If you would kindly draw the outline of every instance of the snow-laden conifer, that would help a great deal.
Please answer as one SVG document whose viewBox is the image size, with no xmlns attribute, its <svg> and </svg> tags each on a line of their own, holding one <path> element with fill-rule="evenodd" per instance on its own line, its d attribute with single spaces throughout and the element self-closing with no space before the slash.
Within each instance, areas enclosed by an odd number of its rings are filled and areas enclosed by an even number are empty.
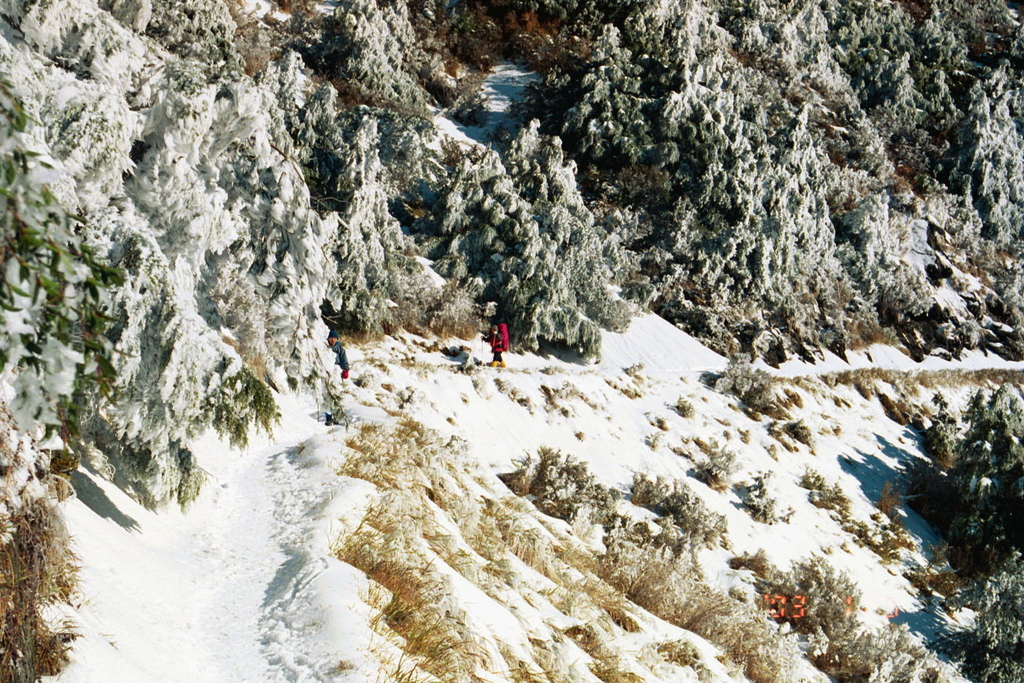
<svg viewBox="0 0 1024 683">
<path fill-rule="evenodd" d="M 332 194 L 342 202 L 338 238 L 333 250 L 333 271 L 329 276 L 331 284 L 327 297 L 334 309 L 336 318 L 344 328 L 362 332 L 379 333 L 390 320 L 390 306 L 417 287 L 415 280 L 422 275 L 420 267 L 409 256 L 412 246 L 398 222 L 388 211 L 388 195 L 384 185 L 385 177 L 377 149 L 379 137 L 376 120 L 369 119 L 359 124 L 353 140 L 340 161 L 343 165 L 339 173 L 333 180 Z"/>
<path fill-rule="evenodd" d="M 26 133 L 30 122 L 13 87 L 0 81 L 0 248 L 0 303 L 3 309 L 0 366 L 15 390 L 9 406 L 20 428 L 30 433 L 37 427 L 72 426 L 76 424 L 77 404 L 72 399 L 77 392 L 107 388 L 112 378 L 107 355 L 110 349 L 102 335 L 103 323 L 101 289 L 115 283 L 118 275 L 103 264 L 81 235 L 80 219 L 72 215 L 49 190 L 46 183 L 57 175 Z"/>
<path fill-rule="evenodd" d="M 960 150 L 953 176 L 953 185 L 971 199 L 984 223 L 982 236 L 993 241 L 997 246 L 1005 246 L 1020 239 L 1021 227 L 1024 222 L 1024 138 L 1020 131 L 1019 114 L 1022 97 L 1019 89 L 1013 86 L 1006 71 L 1000 70 L 994 74 L 985 86 L 976 85 L 972 91 L 970 107 L 965 120 L 958 133 Z"/>
<path fill-rule="evenodd" d="M 408 14 L 409 10 L 404 2 L 377 2 L 373 0 L 345 0 L 339 2 L 325 23 L 323 33 L 308 49 L 313 60 L 342 87 L 349 99 L 362 103 L 393 106 L 420 111 L 426 106 L 426 95 L 417 80 L 416 66 L 428 71 L 424 55 L 420 52 Z"/>
<path fill-rule="evenodd" d="M 151 15 L 145 26 L 146 34 L 177 55 L 194 63 L 212 80 L 217 80 L 229 74 L 238 75 L 242 70 L 242 60 L 233 39 L 236 26 L 230 15 L 227 4 L 218 0 L 151 0 Z M 140 8 L 140 13 L 144 13 L 144 8 Z"/>
<path fill-rule="evenodd" d="M 953 649 L 962 659 L 965 672 L 972 680 L 982 683 L 1021 683 L 1024 679 L 1022 656 L 1024 652 L 1024 622 L 1020 619 L 1024 608 L 1024 564 L 1019 553 L 1014 553 L 991 578 L 979 580 L 970 586 L 956 599 L 959 606 L 969 606 L 975 613 L 974 624 L 955 640 Z"/>
<path fill-rule="evenodd" d="M 439 203 L 437 230 L 446 241 L 437 263 L 439 273 L 472 284 L 477 277 L 483 300 L 498 302 L 497 317 L 509 323 L 517 348 L 536 349 L 543 341 L 566 345 L 591 358 L 599 354 L 599 327 L 622 323 L 622 305 L 614 300 L 607 286 L 613 278 L 604 259 L 605 241 L 578 193 L 571 163 L 565 162 L 559 139 L 541 135 L 536 121 L 525 128 L 513 142 L 503 163 L 494 151 L 464 160 Z"/>
<path fill-rule="evenodd" d="M 960 500 L 950 533 L 951 540 L 967 549 L 972 564 L 983 567 L 987 559 L 1003 556 L 1010 550 L 1024 548 L 1024 519 L 1021 512 L 1024 494 L 1024 405 L 1015 389 L 1005 385 L 989 397 L 980 392 L 973 397 L 963 417 L 968 426 L 957 450 L 957 463 L 951 474 Z"/>
</svg>

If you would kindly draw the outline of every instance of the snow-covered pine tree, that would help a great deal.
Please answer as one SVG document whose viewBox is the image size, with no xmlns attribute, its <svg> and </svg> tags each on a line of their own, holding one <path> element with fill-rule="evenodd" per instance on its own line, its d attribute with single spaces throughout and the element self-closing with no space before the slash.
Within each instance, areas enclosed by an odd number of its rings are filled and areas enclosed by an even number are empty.
<svg viewBox="0 0 1024 683">
<path fill-rule="evenodd" d="M 1024 136 L 1022 132 L 1021 113 L 1024 109 L 1024 92 L 1005 69 L 999 69 L 985 83 L 974 86 L 968 113 L 958 133 L 959 149 L 956 166 L 951 175 L 951 187 L 970 198 L 983 221 L 982 236 L 1003 248 L 1020 241 L 1024 222 Z"/>
<path fill-rule="evenodd" d="M 238 76 L 243 71 L 242 59 L 234 42 L 236 26 L 229 13 L 227 3 L 220 0 L 149 0 L 151 8 L 149 21 L 145 23 L 146 34 L 178 56 L 191 62 L 212 80 L 232 75 Z M 144 17 L 145 7 L 139 7 L 140 18 Z"/>
<path fill-rule="evenodd" d="M 638 163 L 650 142 L 649 121 L 643 107 L 651 101 L 642 94 L 641 69 L 628 49 L 622 48 L 619 30 L 613 25 L 607 25 L 594 45 L 586 74 L 575 84 L 576 74 L 565 74 L 552 87 L 577 89 L 572 108 L 563 113 L 553 112 L 564 117 L 560 123 L 559 134 L 582 162 L 620 166 Z"/>
<path fill-rule="evenodd" d="M 890 324 L 924 314 L 932 303 L 930 287 L 924 270 L 913 266 L 907 259 L 913 237 L 907 216 L 892 209 L 891 197 L 886 191 L 868 195 L 853 209 L 835 218 L 837 230 L 836 239 L 841 243 L 838 252 L 846 272 L 850 274 L 865 306 L 870 307 L 881 320 Z"/>
<path fill-rule="evenodd" d="M 952 413 L 948 400 L 941 394 L 937 393 L 932 399 L 936 407 L 936 412 L 927 428 L 923 432 L 923 444 L 928 453 L 940 469 L 944 471 L 949 469 L 955 464 L 957 443 L 959 439 L 960 425 L 959 416 Z"/>
<path fill-rule="evenodd" d="M 65 479 L 57 477 L 78 465 L 72 458 L 63 463 L 38 447 L 38 437 L 57 429 L 66 442 L 78 436 L 79 408 L 86 396 L 106 397 L 115 378 L 109 358 L 110 345 L 104 334 L 104 290 L 119 283 L 119 277 L 86 242 L 82 235 L 82 221 L 61 205 L 46 185 L 59 177 L 51 165 L 57 163 L 37 144 L 42 135 L 22 105 L 20 96 L 9 82 L 0 81 L 0 326 L 0 383 L 4 388 L 0 411 L 0 574 L 3 578 L 0 637 L 0 680 L 27 683 L 58 673 L 66 661 L 69 636 L 51 617 L 55 605 L 68 601 L 74 584 L 75 562 L 53 492 L 69 490 Z"/>
<path fill-rule="evenodd" d="M 967 428 L 957 450 L 957 463 L 950 473 L 959 499 L 950 532 L 950 542 L 963 548 L 962 559 L 976 569 L 985 570 L 992 561 L 1005 556 L 1009 551 L 1024 549 L 1024 403 L 1014 387 L 1005 385 L 989 396 L 979 391 L 971 400 L 964 416 Z"/>
<path fill-rule="evenodd" d="M 392 319 L 389 307 L 414 299 L 416 290 L 427 287 L 422 269 L 411 257 L 412 243 L 403 233 L 398 221 L 389 213 L 386 178 L 378 153 L 379 136 L 377 122 L 371 118 L 364 118 L 357 126 L 354 137 L 339 159 L 342 165 L 339 174 L 332 179 L 331 195 L 341 202 L 340 225 L 337 241 L 333 247 L 333 272 L 329 274 L 330 287 L 326 296 L 333 309 L 332 315 L 341 328 L 363 333 L 381 333 Z"/>
<path fill-rule="evenodd" d="M 305 48 L 316 69 L 331 79 L 349 102 L 393 107 L 420 112 L 426 111 L 427 97 L 417 78 L 419 71 L 430 72 L 429 59 L 420 50 L 409 18 L 407 3 L 391 0 L 344 0 L 337 4 L 332 14 L 324 21 L 322 33 Z"/>
<path fill-rule="evenodd" d="M 117 407 L 100 409 L 88 422 L 86 435 L 96 440 L 119 466 L 118 476 L 150 504 L 176 497 L 183 502 L 195 493 L 200 473 L 183 442 L 212 425 L 240 443 L 253 425 L 268 427 L 277 412 L 261 379 L 239 357 L 269 359 L 270 374 L 283 367 L 281 378 L 297 382 L 317 375 L 312 328 L 319 324 L 317 287 L 325 287 L 322 244 L 332 225 L 313 216 L 301 172 L 267 133 L 259 107 L 274 101 L 265 92 L 239 82 L 208 83 L 208 75 L 188 60 L 180 60 L 137 91 L 102 89 L 41 65 L 29 52 L 5 51 L 10 70 L 21 75 L 34 112 L 63 112 L 45 117 L 56 126 L 38 139 L 52 142 L 55 170 L 49 177 L 64 198 L 85 210 L 87 222 L 80 235 L 125 270 L 126 282 L 109 302 L 116 318 L 111 334 L 116 344 L 117 393 L 124 401 Z M 134 55 L 138 41 L 103 12 L 83 12 L 83 17 L 108 28 L 106 54 L 110 64 Z M 144 127 L 117 94 L 147 107 Z M 212 302 L 207 292 L 237 276 L 237 288 L 219 290 L 225 301 Z M 246 322 L 263 319 L 275 347 L 263 351 L 263 330 Z M 30 12 L 23 21 L 27 30 L 40 25 Z M 122 185 L 121 169 L 133 168 L 135 173 Z M 74 44 L 57 42 L 54 49 L 71 50 Z M 86 24 L 82 28 L 85 35 L 97 33 Z M 237 322 L 238 333 L 222 325 Z M 40 32 L 40 42 L 54 37 Z"/>
<path fill-rule="evenodd" d="M 12 85 L 0 82 L 0 210 L 0 262 L 4 271 L 0 283 L 0 303 L 3 309 L 0 366 L 15 390 L 10 407 L 20 429 L 30 432 L 37 428 L 77 427 L 78 403 L 72 397 L 83 392 L 106 394 L 113 380 L 109 344 L 103 334 L 104 322 L 103 289 L 119 282 L 119 274 L 104 263 L 81 236 L 80 220 L 59 204 L 46 185 L 53 175 L 45 159 L 32 145 L 29 120 Z"/>
<path fill-rule="evenodd" d="M 1017 552 L 1007 559 L 993 576 L 978 580 L 957 597 L 956 605 L 969 606 L 975 613 L 973 625 L 954 640 L 953 650 L 962 660 L 963 672 L 979 683 L 1024 683 L 1024 622 L 1020 619 L 1024 609 L 1024 562 Z"/>
<path fill-rule="evenodd" d="M 478 288 L 482 300 L 497 302 L 497 316 L 509 324 L 517 349 L 534 350 L 545 342 L 569 346 L 589 359 L 600 356 L 600 326 L 618 326 L 625 322 L 624 303 L 615 300 L 607 285 L 615 281 L 605 259 L 605 248 L 612 245 L 599 231 L 591 212 L 585 207 L 576 185 L 572 165 L 565 162 L 558 138 L 541 135 L 538 122 L 531 122 L 511 144 L 504 164 L 494 151 L 480 151 L 464 159 L 437 205 L 437 231 L 442 238 L 436 268 L 444 275 Z"/>
</svg>

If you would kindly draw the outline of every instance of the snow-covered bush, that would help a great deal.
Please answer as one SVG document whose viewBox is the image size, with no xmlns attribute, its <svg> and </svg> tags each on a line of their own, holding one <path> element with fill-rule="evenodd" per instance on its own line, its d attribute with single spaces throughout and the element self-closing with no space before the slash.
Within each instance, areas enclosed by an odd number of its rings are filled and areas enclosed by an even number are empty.
<svg viewBox="0 0 1024 683">
<path fill-rule="evenodd" d="M 756 415 L 761 413 L 771 416 L 780 415 L 778 400 L 773 390 L 774 381 L 769 373 L 753 365 L 748 354 L 738 354 L 730 358 L 724 372 L 715 380 L 714 387 L 716 391 L 733 394 L 739 398 L 747 409 Z"/>
<path fill-rule="evenodd" d="M 718 492 L 722 492 L 728 489 L 737 470 L 736 453 L 713 441 L 703 447 L 704 459 L 698 463 L 695 469 L 697 479 Z"/>
<path fill-rule="evenodd" d="M 808 490 L 808 499 L 816 507 L 830 511 L 842 518 L 849 517 L 851 510 L 851 502 L 837 482 L 830 485 L 821 474 L 808 468 L 802 476 L 798 485 Z"/>
<path fill-rule="evenodd" d="M 536 457 L 530 456 L 517 463 L 517 469 L 510 473 L 502 474 L 501 479 L 515 494 L 522 496 L 531 496 L 536 507 L 546 514 L 571 522 L 581 510 L 585 511 L 593 521 L 601 523 L 609 521 L 615 515 L 615 502 L 617 497 L 614 491 L 599 483 L 590 472 L 586 464 L 569 455 L 547 447 L 543 447 L 538 450 Z"/>
<path fill-rule="evenodd" d="M 927 650 L 905 625 L 890 625 L 878 631 L 862 626 L 858 618 L 860 592 L 849 577 L 829 564 L 826 558 L 817 556 L 800 562 L 790 572 L 776 572 L 758 586 L 765 597 L 765 606 L 776 621 L 788 623 L 796 632 L 807 635 L 808 657 L 822 671 L 838 681 L 845 683 L 867 680 L 889 683 L 943 681 L 954 681 L 953 671 Z"/>
<path fill-rule="evenodd" d="M 779 521 L 778 510 L 777 512 L 778 503 L 771 493 L 772 488 L 770 483 L 771 477 L 770 473 L 764 472 L 755 476 L 751 484 L 746 487 L 741 497 L 743 504 L 749 511 L 754 520 L 767 524 L 773 524 Z"/>
<path fill-rule="evenodd" d="M 726 529 L 726 521 L 724 517 L 710 510 L 684 483 L 659 477 L 653 480 L 642 473 L 635 473 L 631 488 L 631 502 L 635 505 L 645 508 L 669 520 L 681 534 L 683 540 L 690 545 L 712 547 L 720 543 L 724 537 Z"/>
<path fill-rule="evenodd" d="M 823 557 L 817 556 L 797 563 L 790 572 L 772 574 L 759 588 L 760 592 L 768 596 L 764 606 L 775 610 L 774 617 L 777 621 L 789 623 L 798 633 L 815 634 L 823 641 L 824 648 L 812 655 L 812 661 L 824 671 L 835 670 L 834 664 L 838 656 L 838 649 L 853 641 L 859 628 L 859 621 L 855 613 L 859 608 L 860 592 L 850 578 L 835 568 Z M 773 604 L 769 596 L 784 595 L 789 603 L 793 603 L 789 609 L 782 610 Z"/>
<path fill-rule="evenodd" d="M 677 414 L 685 419 L 693 417 L 695 410 L 692 403 L 681 395 L 677 400 L 673 407 Z"/>
</svg>

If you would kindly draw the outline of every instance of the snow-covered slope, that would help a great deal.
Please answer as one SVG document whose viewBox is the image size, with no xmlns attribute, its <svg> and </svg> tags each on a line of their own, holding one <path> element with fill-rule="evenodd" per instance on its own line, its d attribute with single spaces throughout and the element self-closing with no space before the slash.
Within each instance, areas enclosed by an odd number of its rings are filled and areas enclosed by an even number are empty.
<svg viewBox="0 0 1024 683">
<path fill-rule="evenodd" d="M 147 511 L 89 468 L 72 476 L 77 495 L 64 505 L 82 567 L 81 598 L 74 619 L 82 636 L 61 682 L 359 681 L 444 679 L 435 654 L 415 654 L 411 637 L 388 611 L 400 589 L 388 583 L 379 562 L 419 567 L 439 605 L 438 630 L 461 627 L 471 673 L 480 680 L 517 681 L 516 666 L 562 672 L 570 680 L 589 680 L 612 669 L 645 680 L 744 680 L 742 661 L 708 640 L 664 621 L 607 588 L 602 612 L 593 596 L 597 579 L 585 558 L 604 551 L 600 533 L 584 517 L 571 524 L 541 514 L 515 497 L 495 476 L 546 446 L 582 460 L 601 483 L 626 493 L 636 473 L 683 481 L 712 512 L 725 516 L 724 537 L 698 554 L 707 584 L 757 608 L 760 602 L 749 571 L 729 568 L 729 559 L 763 550 L 780 569 L 817 553 L 849 575 L 863 594 L 863 621 L 875 629 L 902 622 L 924 637 L 935 637 L 945 622 L 914 597 L 898 563 L 885 564 L 809 500 L 797 481 L 810 468 L 841 487 L 852 502 L 851 517 L 868 521 L 885 482 L 896 479 L 898 467 L 920 453 L 916 433 L 886 418 L 877 401 L 867 401 L 852 387 L 806 379 L 789 387 L 802 397 L 792 413 L 813 431 L 812 446 L 771 432 L 771 420 L 751 418 L 738 409 L 736 400 L 701 383 L 702 372 L 725 370 L 725 361 L 656 317 L 641 317 L 623 334 L 608 334 L 603 363 L 586 367 L 543 356 L 508 354 L 508 368 L 477 367 L 467 356 L 482 356 L 476 341 L 435 342 L 408 335 L 350 348 L 353 370 L 346 403 L 352 426 L 324 428 L 313 399 L 278 395 L 283 420 L 271 439 L 256 438 L 246 451 L 233 450 L 209 435 L 191 444 L 211 478 L 189 511 Z M 737 456 L 728 487 L 715 491 L 693 477 L 705 457 L 698 444 L 716 443 Z M 771 496 L 778 501 L 780 522 L 754 522 L 739 495 L 759 472 L 771 472 Z M 523 562 L 523 550 L 485 550 L 503 524 L 528 530 L 535 566 Z M 916 548 L 903 556 L 908 560 L 934 539 L 913 513 L 904 512 Z M 410 451 L 384 435 L 410 423 L 423 426 Z M 382 557 L 358 568 L 337 558 L 360 564 L 371 544 L 366 530 L 384 534 Z M 803 660 L 792 658 L 792 680 L 825 680 Z M 665 644 L 683 642 L 691 655 L 674 664 Z M 573 600 L 567 595 L 566 573 L 575 576 L 581 590 Z M 620 501 L 638 520 L 652 513 Z M 677 410 L 680 399 L 694 408 L 686 418 Z M 389 513 L 397 527 L 380 522 Z"/>
</svg>

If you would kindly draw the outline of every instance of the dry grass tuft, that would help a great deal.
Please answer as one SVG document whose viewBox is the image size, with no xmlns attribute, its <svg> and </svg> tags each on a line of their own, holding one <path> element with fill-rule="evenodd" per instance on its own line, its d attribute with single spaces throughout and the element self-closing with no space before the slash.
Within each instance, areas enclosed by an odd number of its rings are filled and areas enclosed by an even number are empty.
<svg viewBox="0 0 1024 683">
<path fill-rule="evenodd" d="M 71 622 L 55 622 L 45 617 L 49 607 L 71 601 L 76 589 L 78 572 L 77 560 L 70 549 L 70 542 L 58 510 L 50 499 L 36 496 L 33 485 L 41 482 L 44 491 L 62 489 L 62 481 L 47 470 L 45 455 L 22 449 L 15 451 L 7 441 L 12 431 L 10 413 L 0 408 L 0 493 L 4 503 L 0 517 L 0 683 L 19 683 L 59 674 L 67 662 L 71 644 L 78 636 Z"/>
<path fill-rule="evenodd" d="M 752 555 L 748 553 L 738 556 L 733 557 L 729 562 L 730 569 L 739 570 L 749 570 L 753 572 L 755 576 L 761 579 L 767 578 L 773 572 L 773 566 L 768 559 L 764 549 L 760 549 L 758 552 Z"/>
<path fill-rule="evenodd" d="M 658 653 L 668 662 L 684 668 L 694 668 L 700 661 L 700 653 L 697 647 L 689 641 L 683 640 L 677 640 L 663 643 L 657 647 Z"/>
</svg>

